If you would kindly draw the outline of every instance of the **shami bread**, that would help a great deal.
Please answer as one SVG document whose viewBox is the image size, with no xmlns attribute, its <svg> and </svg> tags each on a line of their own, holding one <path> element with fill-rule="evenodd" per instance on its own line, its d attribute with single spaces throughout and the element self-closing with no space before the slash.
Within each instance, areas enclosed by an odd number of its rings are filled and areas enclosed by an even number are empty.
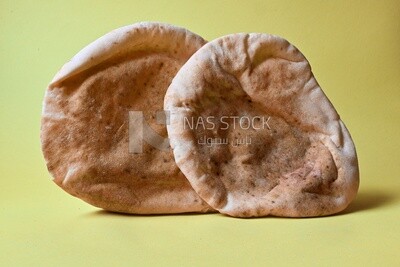
<svg viewBox="0 0 400 267">
<path fill-rule="evenodd" d="M 166 94 L 163 107 L 170 113 L 170 123 L 167 127 L 176 162 L 195 190 L 210 206 L 222 213 L 237 217 L 257 217 L 269 215 L 291 217 L 307 217 L 333 214 L 343 210 L 354 199 L 358 189 L 359 179 L 357 158 L 354 145 L 349 133 L 332 104 L 327 98 L 313 75 L 309 63 L 299 50 L 282 38 L 273 35 L 252 33 L 248 34 L 234 34 L 222 37 L 210 42 L 197 51 L 177 73 Z M 241 118 L 244 124 L 237 126 Z"/>
<path fill-rule="evenodd" d="M 165 126 L 157 122 L 155 113 L 163 108 L 164 94 L 176 73 L 192 54 L 205 44 L 205 40 L 197 35 L 182 28 L 160 23 L 144 22 L 116 29 L 95 41 L 82 50 L 61 68 L 47 88 L 44 101 L 41 125 L 41 136 L 42 148 L 48 169 L 57 185 L 69 193 L 93 205 L 107 210 L 126 213 L 149 214 L 213 211 L 197 194 L 175 164 L 171 150 L 162 151 L 143 141 L 143 153 L 129 153 L 129 111 L 143 112 L 147 124 L 161 137 L 167 138 Z"/>
</svg>

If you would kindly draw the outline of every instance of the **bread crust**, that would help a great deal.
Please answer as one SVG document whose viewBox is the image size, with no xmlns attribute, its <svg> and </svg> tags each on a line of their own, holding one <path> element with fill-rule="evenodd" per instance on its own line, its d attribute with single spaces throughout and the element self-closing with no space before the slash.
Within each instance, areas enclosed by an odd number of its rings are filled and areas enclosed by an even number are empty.
<svg viewBox="0 0 400 267">
<path fill-rule="evenodd" d="M 210 42 L 197 51 L 180 70 L 175 77 L 167 92 L 163 107 L 171 113 L 171 123 L 167 128 L 176 162 L 195 190 L 208 204 L 222 213 L 237 217 L 257 217 L 269 215 L 291 217 L 305 217 L 329 215 L 342 211 L 355 198 L 359 183 L 359 173 L 355 147 L 348 131 L 331 103 L 323 92 L 313 75 L 309 63 L 299 50 L 282 38 L 268 34 L 234 34 L 222 37 Z M 210 116 L 217 118 L 224 116 L 251 117 L 259 116 L 269 118 L 268 127 L 260 130 L 232 129 L 232 122 L 227 130 L 222 129 L 221 123 L 212 129 L 192 129 L 185 125 L 185 118 L 205 119 Z M 207 145 L 198 143 L 201 138 L 228 140 L 228 145 Z M 244 137 L 249 138 L 253 141 L 249 144 L 233 147 L 230 142 Z"/>
<path fill-rule="evenodd" d="M 143 111 L 147 122 L 160 136 L 167 137 L 165 126 L 158 124 L 154 117 L 156 111 L 162 110 L 164 94 L 175 74 L 193 53 L 205 44 L 205 40 L 185 29 L 162 23 L 144 22 L 117 29 L 96 40 L 83 49 L 60 69 L 48 86 L 44 99 L 41 126 L 41 136 L 42 148 L 48 169 L 57 185 L 69 193 L 93 205 L 110 211 L 140 214 L 149 214 L 195 212 L 207 212 L 212 210 L 196 193 L 176 165 L 173 159 L 172 151 L 161 151 L 144 142 L 142 154 L 129 153 L 129 111 Z"/>
</svg>

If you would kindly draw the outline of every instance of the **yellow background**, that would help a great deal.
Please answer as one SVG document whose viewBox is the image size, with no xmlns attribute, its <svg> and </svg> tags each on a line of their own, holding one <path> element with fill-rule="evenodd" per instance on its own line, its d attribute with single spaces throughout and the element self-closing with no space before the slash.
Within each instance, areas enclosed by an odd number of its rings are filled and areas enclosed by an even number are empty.
<svg viewBox="0 0 400 267">
<path fill-rule="evenodd" d="M 297 266 L 400 266 L 400 166 L 399 162 L 400 102 L 400 1 L 394 1 L 119 1 L 8 1 L 0 0 L 0 262 L 0 266 Z M 185 27 L 209 40 L 229 33 L 242 32 L 266 32 L 283 36 L 299 48 L 310 61 L 317 80 L 337 109 L 353 136 L 359 157 L 361 184 L 358 197 L 346 211 L 337 216 L 306 219 L 264 218 L 260 219 L 236 219 L 216 214 L 202 215 L 152 216 L 122 216 L 101 211 L 67 194 L 50 181 L 41 153 L 39 136 L 41 103 L 46 86 L 58 69 L 85 45 L 114 28 L 144 20 L 167 22 Z"/>
</svg>

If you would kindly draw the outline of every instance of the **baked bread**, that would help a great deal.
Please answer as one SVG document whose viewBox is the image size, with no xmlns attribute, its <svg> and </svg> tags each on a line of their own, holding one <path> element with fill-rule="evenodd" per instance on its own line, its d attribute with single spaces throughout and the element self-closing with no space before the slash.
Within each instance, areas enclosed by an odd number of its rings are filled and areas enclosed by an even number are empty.
<svg viewBox="0 0 400 267">
<path fill-rule="evenodd" d="M 127 213 L 148 214 L 194 212 L 206 212 L 212 210 L 197 194 L 175 164 L 171 149 L 164 146 L 168 143 L 165 125 L 157 121 L 156 111 L 163 109 L 164 94 L 176 73 L 192 54 L 205 44 L 205 40 L 185 29 L 165 24 L 148 22 L 135 24 L 117 29 L 96 40 L 82 50 L 58 72 L 48 87 L 44 99 L 41 130 L 42 149 L 49 171 L 54 178 L 54 182 L 67 192 L 95 206 L 111 211 Z M 153 130 L 144 133 L 144 139 L 149 133 L 154 140 L 136 140 L 141 146 L 141 151 L 129 150 L 135 130 L 142 128 L 141 121 L 129 121 L 130 111 L 142 113 L 144 118 L 143 124 Z"/>
<path fill-rule="evenodd" d="M 328 215 L 341 211 L 354 199 L 358 189 L 359 179 L 358 166 L 355 148 L 349 133 L 336 111 L 321 89 L 313 75 L 309 63 L 299 50 L 282 38 L 267 34 L 231 34 L 210 42 L 197 51 L 178 72 L 168 90 L 164 102 L 164 108 L 170 112 L 170 123 L 167 128 L 177 165 L 189 180 L 196 192 L 212 207 L 222 213 L 237 217 L 255 217 L 271 215 L 293 217 L 304 217 Z"/>
</svg>

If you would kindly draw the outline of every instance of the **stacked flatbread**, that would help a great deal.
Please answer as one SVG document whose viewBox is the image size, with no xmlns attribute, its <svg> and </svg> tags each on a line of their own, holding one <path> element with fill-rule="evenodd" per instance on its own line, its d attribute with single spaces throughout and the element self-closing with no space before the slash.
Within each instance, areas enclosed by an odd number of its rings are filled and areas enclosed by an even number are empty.
<svg viewBox="0 0 400 267">
<path fill-rule="evenodd" d="M 234 34 L 214 40 L 198 50 L 180 70 L 169 87 L 165 99 L 165 109 L 171 113 L 170 123 L 167 127 L 176 162 L 195 190 L 208 204 L 222 213 L 239 217 L 254 217 L 270 215 L 293 217 L 321 216 L 336 213 L 344 209 L 355 197 L 358 187 L 358 165 L 354 146 L 349 133 L 332 105 L 321 90 L 312 73 L 309 63 L 301 53 L 284 39 L 269 34 Z M 198 121 L 209 122 L 206 128 Z M 204 144 L 204 140 L 212 140 Z"/>
<path fill-rule="evenodd" d="M 125 213 L 150 214 L 217 211 L 234 217 L 257 217 L 269 215 L 293 217 L 321 216 L 336 213 L 346 208 L 356 195 L 358 187 L 358 165 L 354 146 L 349 133 L 335 110 L 318 85 L 305 58 L 296 48 L 280 37 L 266 34 L 235 34 L 219 38 L 207 44 L 201 37 L 179 27 L 158 23 L 140 23 L 118 29 L 97 40 L 82 50 L 58 72 L 46 91 L 42 119 L 42 147 L 48 168 L 56 183 L 67 192 L 103 209 Z M 164 105 L 166 120 L 159 119 Z M 132 146 L 141 148 L 132 152 Z"/>
<path fill-rule="evenodd" d="M 157 110 L 162 110 L 165 92 L 176 73 L 189 57 L 205 43 L 202 38 L 182 28 L 159 23 L 140 23 L 115 30 L 97 40 L 82 50 L 57 73 L 46 92 L 43 109 L 41 134 L 42 146 L 48 169 L 54 178 L 54 182 L 69 193 L 93 205 L 110 211 L 143 214 L 194 212 L 206 212 L 212 210 L 195 192 L 174 162 L 172 151 L 161 151 L 143 141 L 143 153 L 129 153 L 129 111 L 142 111 L 146 122 L 160 137 L 167 137 L 165 125 L 159 123 L 155 115 Z"/>
</svg>

